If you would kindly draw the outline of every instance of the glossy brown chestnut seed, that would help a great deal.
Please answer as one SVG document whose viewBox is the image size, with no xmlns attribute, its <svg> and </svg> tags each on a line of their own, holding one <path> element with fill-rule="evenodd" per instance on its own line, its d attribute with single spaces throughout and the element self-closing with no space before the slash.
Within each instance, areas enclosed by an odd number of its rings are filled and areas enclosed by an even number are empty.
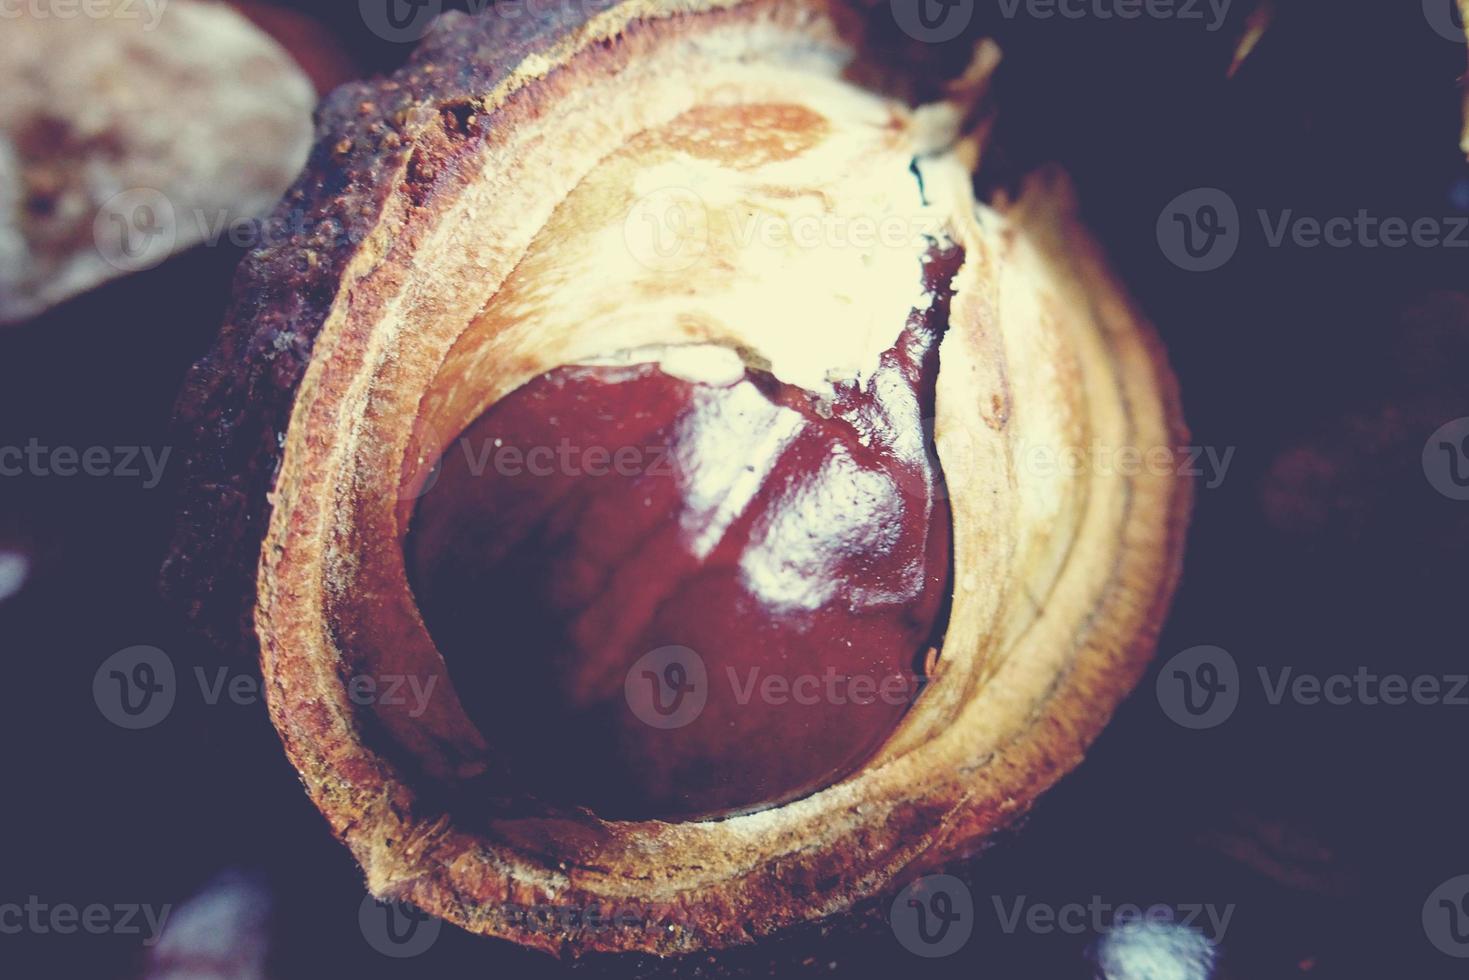
<svg viewBox="0 0 1469 980">
<path fill-rule="evenodd" d="M 862 764 L 888 737 L 922 686 L 924 662 L 939 641 L 950 580 L 950 514 L 925 421 L 932 419 L 939 346 L 962 250 L 934 248 L 921 271 L 932 305 L 917 311 L 871 377 L 838 382 L 826 399 L 744 365 L 732 350 L 670 351 L 662 363 L 565 367 L 541 376 L 493 405 L 448 449 L 439 479 L 418 507 L 407 555 L 416 595 L 467 711 L 507 766 L 542 798 L 622 818 L 712 816 L 775 805 L 819 790 Z M 688 367 L 699 359 L 714 365 L 695 376 Z"/>
</svg>

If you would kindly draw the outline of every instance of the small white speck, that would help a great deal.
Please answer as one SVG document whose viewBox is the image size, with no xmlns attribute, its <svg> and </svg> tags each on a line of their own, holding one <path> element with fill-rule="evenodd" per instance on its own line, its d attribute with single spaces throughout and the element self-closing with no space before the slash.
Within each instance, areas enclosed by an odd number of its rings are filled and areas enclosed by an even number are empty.
<svg viewBox="0 0 1469 980">
<path fill-rule="evenodd" d="M 1122 923 L 1103 935 L 1092 951 L 1097 976 L 1106 980 L 1123 980 L 1144 976 L 1150 980 L 1207 980 L 1214 975 L 1219 953 L 1215 944 L 1198 930 L 1172 922 L 1142 920 Z"/>
<path fill-rule="evenodd" d="M 0 601 L 10 598 L 18 593 L 26 582 L 30 569 L 30 562 L 26 555 L 13 551 L 0 551 Z"/>
</svg>

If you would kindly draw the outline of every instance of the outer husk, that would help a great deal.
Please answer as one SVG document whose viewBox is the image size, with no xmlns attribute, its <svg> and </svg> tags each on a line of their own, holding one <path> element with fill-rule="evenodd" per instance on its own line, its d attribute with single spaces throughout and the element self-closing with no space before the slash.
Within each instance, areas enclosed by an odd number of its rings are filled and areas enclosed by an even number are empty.
<svg viewBox="0 0 1469 980">
<path fill-rule="evenodd" d="M 346 87 L 329 100 L 307 174 L 282 205 L 307 217 L 310 234 L 256 251 L 241 270 L 233 309 L 217 347 L 196 369 L 182 402 L 181 423 L 191 446 L 185 516 L 167 574 L 174 590 L 220 638 L 258 644 L 273 719 L 311 797 L 362 864 L 374 893 L 408 900 L 469 929 L 559 953 L 628 949 L 668 954 L 736 944 L 847 909 L 905 874 L 957 857 L 1018 816 L 1075 764 L 1144 671 L 1179 572 L 1191 488 L 1173 467 L 1043 474 L 1026 453 L 1035 447 L 1171 449 L 1186 442 L 1175 383 L 1157 342 L 1079 224 L 1064 176 L 1036 174 L 1015 200 L 995 200 L 962 229 L 970 250 L 940 375 L 938 445 L 955 498 L 957 598 L 941 668 L 899 732 L 865 770 L 808 799 L 758 814 L 709 823 L 607 823 L 588 813 L 532 815 L 477 823 L 435 807 L 417 780 L 468 766 L 474 739 L 451 708 L 388 747 L 348 700 L 341 678 L 354 671 L 423 668 L 427 639 L 403 579 L 400 543 L 412 502 L 394 496 L 431 452 L 418 415 L 445 353 L 507 275 L 544 202 L 533 179 L 557 187 L 593 162 L 540 158 L 527 133 L 554 126 L 572 99 L 693 34 L 793 38 L 815 50 L 878 49 L 867 11 L 833 0 L 712 0 L 655 4 L 630 0 L 593 15 L 559 4 L 538 18 L 446 17 L 406 69 L 389 81 Z M 619 909 L 657 928 L 548 930 L 525 924 L 516 906 Z M 489 358 L 492 382 L 508 388 L 555 363 L 558 337 Z M 523 221 L 465 246 L 452 233 L 482 205 Z"/>
</svg>

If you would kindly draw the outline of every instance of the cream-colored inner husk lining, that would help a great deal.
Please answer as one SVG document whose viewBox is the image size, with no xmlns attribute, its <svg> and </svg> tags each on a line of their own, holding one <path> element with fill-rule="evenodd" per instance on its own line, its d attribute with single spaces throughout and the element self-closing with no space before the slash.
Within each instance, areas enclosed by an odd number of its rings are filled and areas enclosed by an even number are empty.
<svg viewBox="0 0 1469 980">
<path fill-rule="evenodd" d="M 743 881 L 792 889 L 758 929 L 835 910 L 925 855 L 996 825 L 1072 762 L 1131 680 L 1130 649 L 1150 610 L 1127 589 L 1164 550 L 1166 531 L 1129 518 L 1140 496 L 1158 511 L 1173 491 L 1171 479 L 1043 465 L 1045 457 L 1071 447 L 1171 445 L 1153 366 L 1120 299 L 1082 293 L 1084 271 L 1055 265 L 1065 215 L 1023 206 L 1006 215 L 973 205 L 966 168 L 934 138 L 933 118 L 840 81 L 852 53 L 827 21 L 795 13 L 805 4 L 776 3 L 698 35 L 661 23 L 628 35 L 615 62 L 536 80 L 535 100 L 506 102 L 503 120 L 444 211 L 424 216 L 398 201 L 360 257 L 321 338 L 288 435 L 262 571 L 259 622 L 273 715 L 292 750 L 311 756 L 314 726 L 341 732 L 351 751 L 302 767 L 311 792 L 363 862 L 373 888 L 460 910 L 452 916 L 472 928 L 500 933 L 494 902 L 576 898 L 705 904 L 739 924 Z M 557 365 L 691 343 L 712 343 L 810 388 L 869 370 L 922 297 L 918 259 L 936 228 L 967 250 L 941 360 L 935 431 L 952 499 L 956 574 L 954 607 L 936 677 L 875 762 L 842 783 L 789 806 L 715 823 L 605 825 L 593 818 L 504 820 L 489 828 L 456 826 L 452 814 L 419 812 L 406 775 L 367 745 L 340 679 L 347 674 L 444 673 L 406 585 L 400 543 L 434 453 L 498 397 Z M 478 737 L 457 709 L 413 719 L 380 706 L 377 721 L 416 762 L 440 778 L 477 773 Z M 871 249 L 826 237 L 868 227 L 906 230 Z M 763 229 L 798 233 L 819 217 L 816 246 L 772 246 Z M 1033 725 L 1045 730 L 1044 758 L 1024 758 Z M 928 206 L 907 166 L 919 153 Z M 821 846 L 846 836 L 849 854 L 825 855 Z M 817 888 L 826 867 L 842 877 L 841 887 Z M 297 541 L 327 539 L 321 559 Z M 1123 558 L 1128 548 L 1143 556 L 1136 574 Z M 286 650 L 275 636 L 310 637 Z"/>
</svg>

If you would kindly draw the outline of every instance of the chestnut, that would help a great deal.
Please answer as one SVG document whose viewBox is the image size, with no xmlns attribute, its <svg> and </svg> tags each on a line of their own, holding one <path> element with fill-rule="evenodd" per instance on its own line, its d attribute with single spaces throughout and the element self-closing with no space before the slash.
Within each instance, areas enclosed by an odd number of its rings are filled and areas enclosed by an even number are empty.
<svg viewBox="0 0 1469 980">
<path fill-rule="evenodd" d="M 973 176 L 995 140 L 994 43 L 908 44 L 886 5 L 856 0 L 629 0 L 594 9 L 446 16 L 396 76 L 339 90 L 321 107 L 318 149 L 283 206 L 307 214 L 310 232 L 247 257 L 224 332 L 179 399 L 185 505 L 165 575 L 168 591 L 216 638 L 259 657 L 272 720 L 312 799 L 361 864 L 374 895 L 408 902 L 474 931 L 552 952 L 631 951 L 671 954 L 737 945 L 840 912 L 978 847 L 1073 768 L 1145 670 L 1179 573 L 1190 486 L 1170 467 L 1055 465 L 1108 450 L 1149 458 L 1187 443 L 1175 383 L 1159 344 L 1080 223 L 1068 181 L 1050 168 L 980 196 Z M 633 928 L 534 927 L 513 911 L 528 906 L 618 909 Z M 407 678 L 434 694 L 425 709 L 352 696 L 358 677 Z M 863 705 L 810 694 L 812 677 L 848 679 Z"/>
<path fill-rule="evenodd" d="M 420 607 L 466 709 L 490 744 L 516 747 L 506 764 L 546 796 L 611 817 L 717 816 L 778 804 L 825 787 L 861 764 L 888 738 L 920 688 L 926 658 L 940 646 L 951 559 L 949 514 L 936 453 L 923 428 L 933 415 L 939 349 L 962 252 L 934 247 L 914 269 L 929 296 L 868 378 L 840 380 L 829 393 L 808 391 L 749 365 L 727 347 L 672 347 L 662 363 L 563 367 L 541 376 L 496 402 L 450 446 L 435 484 L 418 503 L 407 562 Z"/>
<path fill-rule="evenodd" d="M 226 3 L 174 0 L 158 5 L 103 3 L 50 11 L 47 4 L 18 4 L 4 12 L 0 43 L 0 222 L 0 325 L 26 321 L 115 278 L 153 268 L 175 253 L 229 236 L 231 230 L 268 213 L 297 176 L 310 148 L 316 91 L 295 55 L 321 69 L 322 83 L 347 77 L 344 59 L 324 35 L 303 33 L 287 47 Z M 306 21 L 282 10 L 271 18 L 272 25 L 301 27 Z"/>
</svg>

